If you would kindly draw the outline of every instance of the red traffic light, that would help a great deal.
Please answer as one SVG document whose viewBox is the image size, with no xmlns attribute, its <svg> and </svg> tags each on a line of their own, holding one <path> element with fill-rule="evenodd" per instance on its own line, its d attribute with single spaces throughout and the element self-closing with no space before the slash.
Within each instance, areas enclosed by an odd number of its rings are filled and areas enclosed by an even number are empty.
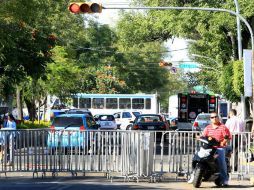
<svg viewBox="0 0 254 190">
<path fill-rule="evenodd" d="M 70 12 L 75 13 L 73 14 L 82 13 L 101 13 L 102 11 L 102 4 L 89 2 L 84 3 L 78 2 L 72 2 L 74 3 L 70 3 L 69 8 Z"/>
<path fill-rule="evenodd" d="M 74 3 L 72 4 L 70 4 L 69 8 L 70 12 L 75 13 L 79 13 L 80 11 L 80 6 L 78 4 Z"/>
</svg>

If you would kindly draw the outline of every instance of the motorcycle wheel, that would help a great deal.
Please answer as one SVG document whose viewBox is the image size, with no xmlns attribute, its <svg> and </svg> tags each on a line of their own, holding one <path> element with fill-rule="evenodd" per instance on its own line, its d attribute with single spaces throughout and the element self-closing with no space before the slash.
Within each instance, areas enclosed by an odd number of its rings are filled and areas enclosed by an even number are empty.
<svg viewBox="0 0 254 190">
<path fill-rule="evenodd" d="M 216 186 L 221 187 L 222 185 L 220 178 L 219 176 L 216 180 L 215 178 L 215 182 L 214 180 Z"/>
<path fill-rule="evenodd" d="M 193 182 L 193 186 L 196 188 L 199 188 L 200 187 L 202 182 L 203 172 L 202 168 L 199 166 L 197 166 L 195 170 L 194 178 Z"/>
</svg>

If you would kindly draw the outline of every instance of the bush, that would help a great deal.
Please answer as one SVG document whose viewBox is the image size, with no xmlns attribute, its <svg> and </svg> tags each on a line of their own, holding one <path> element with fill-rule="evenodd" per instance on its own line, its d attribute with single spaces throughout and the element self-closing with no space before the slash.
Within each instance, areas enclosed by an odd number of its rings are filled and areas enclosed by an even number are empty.
<svg viewBox="0 0 254 190">
<path fill-rule="evenodd" d="M 18 122 L 17 123 L 17 129 L 33 129 L 48 128 L 50 126 L 50 122 L 46 121 L 40 121 L 40 124 L 38 120 L 34 121 L 35 122 L 24 120 L 26 121 Z"/>
</svg>

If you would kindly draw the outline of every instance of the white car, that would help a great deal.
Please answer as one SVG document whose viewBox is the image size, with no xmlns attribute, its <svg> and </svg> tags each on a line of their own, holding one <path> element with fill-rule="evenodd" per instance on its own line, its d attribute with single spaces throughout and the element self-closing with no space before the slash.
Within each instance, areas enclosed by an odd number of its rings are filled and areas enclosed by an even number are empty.
<svg viewBox="0 0 254 190">
<path fill-rule="evenodd" d="M 132 125 L 131 124 L 130 122 L 135 120 L 133 119 L 135 119 L 137 115 L 141 114 L 141 112 L 137 111 L 120 111 L 122 112 L 118 112 L 113 114 L 116 120 L 118 130 L 119 129 L 124 130 L 128 129 L 128 126 Z"/>
<path fill-rule="evenodd" d="M 95 116 L 95 121 L 98 122 L 96 123 L 100 125 L 100 128 L 98 129 L 103 130 L 116 130 L 117 128 L 117 124 L 115 120 L 115 117 L 113 115 L 109 114 L 100 114 Z"/>
</svg>

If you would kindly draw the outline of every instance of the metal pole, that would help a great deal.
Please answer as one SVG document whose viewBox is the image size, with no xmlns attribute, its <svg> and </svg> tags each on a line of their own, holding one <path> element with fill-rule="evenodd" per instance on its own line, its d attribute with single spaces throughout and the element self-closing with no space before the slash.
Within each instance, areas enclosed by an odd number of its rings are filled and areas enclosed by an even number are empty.
<svg viewBox="0 0 254 190">
<path fill-rule="evenodd" d="M 237 15 L 236 20 L 237 18 L 237 28 L 238 44 L 238 56 L 239 60 L 242 60 L 242 49 L 241 34 L 241 30 L 240 19 Z M 240 10 L 238 0 L 234 0 L 236 8 L 236 13 L 239 14 L 240 14 Z"/>
<path fill-rule="evenodd" d="M 238 59 L 241 60 L 242 60 L 242 51 L 243 53 L 242 49 L 241 34 L 241 28 L 240 21 L 239 17 L 236 17 L 237 21 L 237 31 L 238 47 Z M 245 120 L 246 116 L 246 108 L 245 101 L 245 97 L 242 93 L 241 97 L 241 101 L 242 113 L 241 115 L 243 120 Z M 240 14 L 240 10 L 238 0 L 234 0 L 234 1 L 236 8 L 236 13 Z"/>
</svg>

